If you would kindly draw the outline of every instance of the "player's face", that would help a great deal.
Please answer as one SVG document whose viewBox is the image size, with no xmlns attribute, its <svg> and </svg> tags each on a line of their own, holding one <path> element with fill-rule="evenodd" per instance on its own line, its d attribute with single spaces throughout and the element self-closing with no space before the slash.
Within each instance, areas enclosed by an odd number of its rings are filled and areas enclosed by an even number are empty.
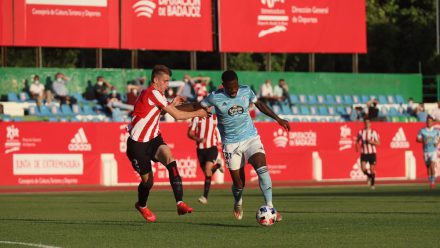
<svg viewBox="0 0 440 248">
<path fill-rule="evenodd" d="M 238 82 L 236 79 L 228 82 L 223 82 L 223 86 L 226 92 L 229 96 L 233 98 L 237 96 L 238 91 L 239 87 Z"/>
<path fill-rule="evenodd" d="M 365 120 L 367 121 L 364 121 L 365 127 L 366 129 L 370 129 L 371 127 L 371 122 L 369 120 Z"/>
<path fill-rule="evenodd" d="M 170 77 L 168 74 L 160 74 L 154 78 L 154 82 L 156 85 L 156 89 L 162 93 L 163 94 L 164 94 L 169 85 Z"/>
<path fill-rule="evenodd" d="M 426 123 L 428 128 L 431 128 L 433 125 L 433 120 L 430 118 L 428 118 Z"/>
</svg>

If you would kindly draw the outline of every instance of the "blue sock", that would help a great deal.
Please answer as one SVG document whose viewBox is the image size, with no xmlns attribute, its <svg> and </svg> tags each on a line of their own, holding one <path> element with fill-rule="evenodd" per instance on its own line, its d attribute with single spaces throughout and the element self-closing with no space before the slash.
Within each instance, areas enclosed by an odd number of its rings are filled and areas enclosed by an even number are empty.
<svg viewBox="0 0 440 248">
<path fill-rule="evenodd" d="M 240 189 L 236 188 L 234 184 L 232 186 L 232 191 L 235 201 L 236 204 L 241 205 L 242 203 L 242 199 L 243 189 Z"/>
<path fill-rule="evenodd" d="M 273 206 L 272 201 L 272 183 L 270 175 L 266 166 L 262 166 L 256 170 L 259 180 L 259 185 L 261 190 L 263 194 L 267 205 L 271 206 L 272 207 Z"/>
</svg>

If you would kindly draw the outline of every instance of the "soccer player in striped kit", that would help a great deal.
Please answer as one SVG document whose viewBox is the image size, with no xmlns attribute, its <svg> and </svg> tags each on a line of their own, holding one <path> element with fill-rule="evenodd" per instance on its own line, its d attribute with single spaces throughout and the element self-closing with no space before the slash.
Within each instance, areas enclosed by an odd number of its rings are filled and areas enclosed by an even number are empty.
<svg viewBox="0 0 440 248">
<path fill-rule="evenodd" d="M 223 173 L 222 163 L 223 161 L 219 155 L 217 146 L 221 144 L 221 140 L 218 128 L 217 127 L 217 116 L 214 114 L 209 117 L 205 118 L 201 118 L 197 117 L 193 118 L 188 129 L 188 137 L 196 142 L 197 146 L 197 156 L 205 177 L 204 187 L 204 191 L 202 196 L 197 200 L 202 204 L 208 204 L 208 196 L 211 184 L 211 179 L 213 174 L 218 170 Z"/>
<path fill-rule="evenodd" d="M 208 112 L 201 108 L 197 109 L 191 106 L 181 105 L 183 98 L 176 97 L 171 104 L 167 100 L 164 94 L 169 84 L 170 78 L 172 74 L 170 69 L 163 65 L 157 65 L 152 69 L 151 81 L 151 85 L 146 89 L 141 92 L 135 104 L 131 122 L 128 127 L 128 131 L 130 135 L 127 141 L 127 155 L 132 164 L 133 168 L 140 174 L 141 181 L 138 187 L 138 200 L 135 204 L 135 207 L 148 222 L 153 222 L 157 219 L 152 211 L 147 208 L 147 202 L 150 191 L 153 185 L 153 175 L 151 161 L 162 163 L 168 169 L 170 183 L 175 197 L 177 208 L 177 213 L 181 215 L 192 212 L 194 210 L 182 201 L 183 193 L 182 181 L 177 168 L 177 164 L 172 154 L 170 149 L 163 140 L 159 130 L 160 115 L 164 112 L 168 113 L 174 118 L 178 120 L 184 120 L 196 117 L 208 117 Z"/>
<path fill-rule="evenodd" d="M 380 145 L 379 136 L 377 132 L 371 128 L 371 122 L 368 118 L 364 118 L 364 129 L 360 130 L 358 133 L 356 144 L 356 152 L 359 152 L 359 148 L 360 146 L 361 158 L 360 156 L 361 164 L 361 168 L 363 172 L 368 178 L 368 182 L 372 188 L 370 189 L 375 189 L 375 179 L 376 173 L 375 169 L 376 165 L 376 145 Z M 368 162 L 370 166 L 370 171 L 369 173 L 366 167 Z"/>
</svg>

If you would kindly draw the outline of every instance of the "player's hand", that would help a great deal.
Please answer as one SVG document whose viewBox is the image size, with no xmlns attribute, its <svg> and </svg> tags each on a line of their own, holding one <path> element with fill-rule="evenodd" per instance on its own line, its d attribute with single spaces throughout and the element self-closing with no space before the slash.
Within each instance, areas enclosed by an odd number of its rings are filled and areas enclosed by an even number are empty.
<svg viewBox="0 0 440 248">
<path fill-rule="evenodd" d="M 176 106 L 178 106 L 184 103 L 185 101 L 185 99 L 184 98 L 180 96 L 176 96 L 173 100 L 171 104 L 171 105 Z"/>
<path fill-rule="evenodd" d="M 283 127 L 286 131 L 290 131 L 290 125 L 288 121 L 283 119 L 280 119 L 277 121 L 279 125 Z"/>
<path fill-rule="evenodd" d="M 210 117 L 211 113 L 202 108 L 202 109 L 197 110 L 196 112 L 198 117 L 203 118 Z"/>
<path fill-rule="evenodd" d="M 198 138 L 196 141 L 197 144 L 203 143 L 204 142 L 204 138 Z"/>
</svg>

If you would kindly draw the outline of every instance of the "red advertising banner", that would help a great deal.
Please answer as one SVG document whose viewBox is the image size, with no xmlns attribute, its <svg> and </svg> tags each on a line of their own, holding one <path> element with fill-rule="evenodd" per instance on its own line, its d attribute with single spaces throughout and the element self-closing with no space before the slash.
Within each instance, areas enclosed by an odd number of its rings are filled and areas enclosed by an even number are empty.
<svg viewBox="0 0 440 248">
<path fill-rule="evenodd" d="M 105 48 L 119 48 L 119 0 L 78 0 L 74 1 L 66 0 L 15 0 L 14 5 L 14 45 L 21 46 L 72 47 Z"/>
<path fill-rule="evenodd" d="M 129 49 L 171 50 L 200 51 L 213 51 L 212 32 L 212 9 L 211 0 L 125 0 L 121 1 L 122 15 L 121 26 L 122 48 Z"/>
<path fill-rule="evenodd" d="M 274 52 L 282 53 L 286 52 L 299 53 L 366 53 L 366 13 L 365 0 L 353 0 L 349 1 L 337 0 L 332 1 L 324 0 L 305 0 L 301 1 L 291 0 L 245 0 L 241 1 L 229 0 L 219 0 L 219 23 L 220 51 L 225 52 Z"/>
<path fill-rule="evenodd" d="M 12 10 L 13 0 L 2 0 L 4 1 L 0 1 L 0 45 L 7 46 L 11 46 L 13 43 L 12 31 L 13 27 L 12 16 Z"/>
<path fill-rule="evenodd" d="M 116 183 L 122 185 L 138 183 L 139 178 L 125 155 L 127 138 L 126 123 L 62 123 L 24 122 L 20 123 L 4 122 L 0 124 L 0 185 L 18 185 L 81 184 L 98 185 L 103 183 L 103 160 L 110 157 L 114 162 L 117 176 Z M 315 175 L 318 166 L 322 172 L 321 176 L 322 180 L 365 180 L 359 165 L 359 154 L 354 150 L 357 133 L 362 127 L 362 123 L 291 123 L 291 131 L 286 132 L 275 123 L 255 123 L 265 148 L 269 171 L 274 181 L 283 181 L 296 180 L 309 181 L 317 179 Z M 423 158 L 422 145 L 415 141 L 418 131 L 425 125 L 422 123 L 373 123 L 373 129 L 377 130 L 381 143 L 377 148 L 377 179 L 409 179 L 406 157 L 408 152 L 415 158 L 415 178 L 426 178 L 426 169 Z M 203 183 L 204 177 L 197 160 L 195 143 L 186 137 L 188 123 L 161 123 L 160 128 L 165 142 L 171 147 L 184 183 Z M 168 173 L 164 166 L 157 163 L 152 165 L 156 183 L 168 184 Z M 246 168 L 247 181 L 258 181 L 258 176 L 249 164 Z M 231 179 L 227 171 L 224 180 L 230 183 Z M 440 166 L 437 171 L 440 176 Z"/>
</svg>

